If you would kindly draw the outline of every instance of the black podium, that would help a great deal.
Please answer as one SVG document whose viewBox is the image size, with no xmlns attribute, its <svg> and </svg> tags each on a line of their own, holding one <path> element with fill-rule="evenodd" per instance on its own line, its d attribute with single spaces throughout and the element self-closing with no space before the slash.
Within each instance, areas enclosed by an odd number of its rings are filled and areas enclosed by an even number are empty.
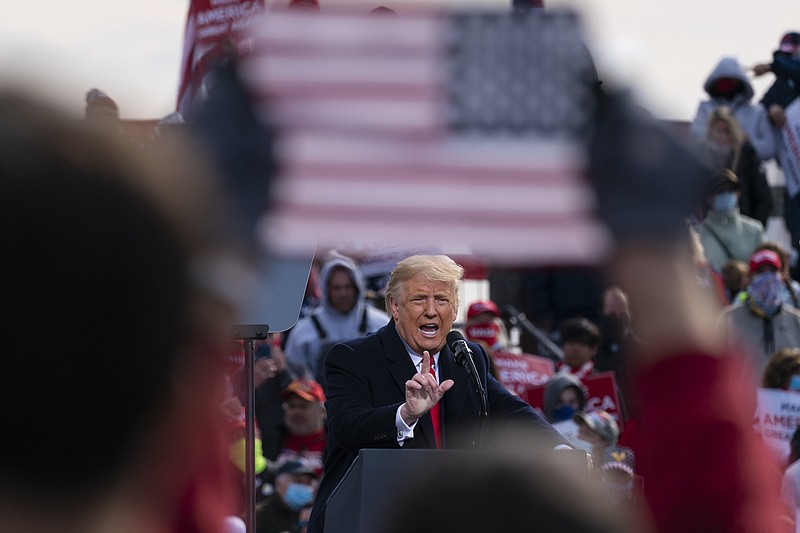
<svg viewBox="0 0 800 533">
<path fill-rule="evenodd" d="M 407 479 L 427 463 L 450 462 L 457 468 L 459 463 L 480 460 L 481 455 L 492 453 L 484 451 L 412 449 L 407 450 L 387 449 L 362 449 L 346 474 L 329 498 L 325 514 L 325 533 L 374 533 L 380 530 L 380 524 L 399 489 L 406 486 Z M 584 450 L 531 450 L 531 455 L 537 456 L 539 460 L 552 462 L 557 461 L 567 469 L 574 469 L 573 473 L 589 476 L 592 466 L 590 457 Z"/>
</svg>

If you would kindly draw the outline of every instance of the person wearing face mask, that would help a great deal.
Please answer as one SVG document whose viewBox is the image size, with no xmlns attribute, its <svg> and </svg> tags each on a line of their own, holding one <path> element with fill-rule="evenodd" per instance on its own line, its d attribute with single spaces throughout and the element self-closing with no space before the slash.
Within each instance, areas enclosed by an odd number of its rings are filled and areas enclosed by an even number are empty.
<svg viewBox="0 0 800 533">
<path fill-rule="evenodd" d="M 780 257 L 777 253 L 771 250 L 762 249 L 755 252 L 749 260 L 750 277 L 745 300 L 728 307 L 722 313 L 719 324 L 725 336 L 732 345 L 744 343 L 751 348 L 751 353 L 754 357 L 754 365 L 759 371 L 759 376 L 763 372 L 769 359 L 776 350 L 800 346 L 800 312 L 783 303 L 781 292 L 783 281 L 780 271 L 782 267 Z"/>
<path fill-rule="evenodd" d="M 256 530 L 260 533 L 294 533 L 299 531 L 300 517 L 300 512 L 314 501 L 318 481 L 316 472 L 298 461 L 289 461 L 280 466 L 275 475 L 275 492 L 256 508 Z"/>
<path fill-rule="evenodd" d="M 702 145 L 713 167 L 728 168 L 733 170 L 740 182 L 738 202 L 740 213 L 759 221 L 765 228 L 772 209 L 772 199 L 771 192 L 762 163 L 736 118 L 727 106 L 719 106 L 710 113 L 708 129 Z"/>
<path fill-rule="evenodd" d="M 544 393 L 544 411 L 546 419 L 551 423 L 556 423 L 571 419 L 575 413 L 583 410 L 585 405 L 586 396 L 584 388 L 579 379 L 570 373 L 556 373 L 546 385 Z"/>
<path fill-rule="evenodd" d="M 735 57 L 722 57 L 706 79 L 703 86 L 708 98 L 699 104 L 695 117 L 690 127 L 690 133 L 695 140 L 700 141 L 706 138 L 711 112 L 722 106 L 729 108 L 754 148 L 759 160 L 768 160 L 774 157 L 777 151 L 777 144 L 767 112 L 764 106 L 752 101 L 755 91 L 746 70 Z"/>
<path fill-rule="evenodd" d="M 633 339 L 633 331 L 631 325 L 631 314 L 628 297 L 623 290 L 616 286 L 609 286 L 603 293 L 601 299 L 601 312 L 598 324 L 601 334 L 602 342 L 594 359 L 594 367 L 597 372 L 613 371 L 618 372 L 622 366 L 619 361 L 622 355 L 622 348 Z"/>
<path fill-rule="evenodd" d="M 784 248 L 776 242 L 770 241 L 766 241 L 761 245 L 755 249 L 753 253 L 763 249 L 774 251 L 778 255 L 783 266 L 781 273 L 783 284 L 781 288 L 781 295 L 783 303 L 796 309 L 800 309 L 800 284 L 791 277 L 789 266 L 790 256 Z M 747 284 L 745 280 L 745 284 L 738 293 L 735 298 L 743 302 L 747 297 Z M 747 268 L 745 264 L 745 273 Z"/>
<path fill-rule="evenodd" d="M 696 228 L 708 262 L 715 272 L 720 272 L 726 263 L 732 259 L 747 261 L 755 248 L 764 241 L 763 227 L 761 223 L 739 213 L 738 202 L 740 188 L 737 176 L 730 169 L 721 169 L 713 175 L 706 199 L 709 210 L 708 215 Z"/>
</svg>

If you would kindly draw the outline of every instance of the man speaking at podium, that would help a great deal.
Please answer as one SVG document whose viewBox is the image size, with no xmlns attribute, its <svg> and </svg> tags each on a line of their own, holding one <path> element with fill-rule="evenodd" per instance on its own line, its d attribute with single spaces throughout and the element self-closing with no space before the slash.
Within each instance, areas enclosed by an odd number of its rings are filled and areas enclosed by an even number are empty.
<svg viewBox="0 0 800 533">
<path fill-rule="evenodd" d="M 386 294 L 386 306 L 391 318 L 390 322 L 372 335 L 337 344 L 328 352 L 325 365 L 328 390 L 326 406 L 329 426 L 328 455 L 310 522 L 309 533 L 322 533 L 327 500 L 362 448 L 458 448 L 479 438 L 481 399 L 468 374 L 470 364 L 464 361 L 465 353 L 454 354 L 453 345 L 459 353 L 466 346 L 448 335 L 456 318 L 459 301 L 457 285 L 465 270 L 446 255 L 409 257 L 398 263 L 391 275 Z M 474 362 L 475 373 L 485 393 L 487 418 L 483 423 L 487 429 L 490 420 L 529 421 L 541 438 L 536 444 L 551 448 L 567 442 L 527 404 L 509 392 L 488 373 L 488 356 L 478 344 L 468 343 Z"/>
</svg>

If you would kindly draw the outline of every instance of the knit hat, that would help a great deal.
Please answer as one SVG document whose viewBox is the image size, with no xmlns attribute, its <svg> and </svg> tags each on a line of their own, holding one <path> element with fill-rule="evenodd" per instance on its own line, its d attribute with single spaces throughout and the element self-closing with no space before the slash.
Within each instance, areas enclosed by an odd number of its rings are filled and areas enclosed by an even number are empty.
<svg viewBox="0 0 800 533">
<path fill-rule="evenodd" d="M 619 435 L 619 427 L 615 419 L 608 413 L 602 410 L 596 410 L 588 413 L 581 412 L 574 415 L 573 420 L 579 425 L 585 425 L 591 430 L 598 434 L 610 445 L 615 446 Z"/>
<path fill-rule="evenodd" d="M 294 394 L 303 399 L 312 402 L 316 401 L 322 403 L 326 400 L 324 392 L 320 384 L 312 380 L 302 380 L 298 379 L 291 382 L 281 393 L 282 398 L 285 399 L 290 395 Z"/>
<path fill-rule="evenodd" d="M 774 266 L 780 272 L 782 268 L 781 261 L 779 255 L 774 251 L 766 249 L 762 249 L 755 252 L 751 257 L 749 263 L 749 270 L 751 274 L 755 273 L 761 266 L 768 265 Z"/>
<path fill-rule="evenodd" d="M 477 301 L 471 304 L 468 309 L 467 314 L 467 321 L 478 315 L 482 313 L 490 313 L 496 317 L 500 316 L 499 310 L 497 306 L 493 301 L 488 300 L 486 301 Z"/>
<path fill-rule="evenodd" d="M 87 117 L 94 113 L 98 110 L 103 109 L 112 111 L 115 115 L 119 113 L 119 108 L 115 101 L 112 99 L 105 93 L 98 89 L 94 88 L 87 92 L 85 100 L 87 104 L 85 110 L 85 114 Z"/>
<path fill-rule="evenodd" d="M 792 54 L 796 52 L 800 46 L 800 33 L 796 32 L 788 32 L 781 39 L 779 47 L 779 51 Z"/>
</svg>

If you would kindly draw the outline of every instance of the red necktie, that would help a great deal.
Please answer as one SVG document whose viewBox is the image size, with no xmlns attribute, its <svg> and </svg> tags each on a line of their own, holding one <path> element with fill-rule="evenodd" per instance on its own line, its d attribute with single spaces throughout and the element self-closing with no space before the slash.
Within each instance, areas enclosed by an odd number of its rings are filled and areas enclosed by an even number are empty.
<svg viewBox="0 0 800 533">
<path fill-rule="evenodd" d="M 440 403 L 437 403 L 430 411 L 436 443 L 437 448 L 442 448 L 442 441 L 441 420 Z M 435 379 L 436 375 L 434 367 L 434 358 L 430 357 L 430 372 Z"/>
</svg>

